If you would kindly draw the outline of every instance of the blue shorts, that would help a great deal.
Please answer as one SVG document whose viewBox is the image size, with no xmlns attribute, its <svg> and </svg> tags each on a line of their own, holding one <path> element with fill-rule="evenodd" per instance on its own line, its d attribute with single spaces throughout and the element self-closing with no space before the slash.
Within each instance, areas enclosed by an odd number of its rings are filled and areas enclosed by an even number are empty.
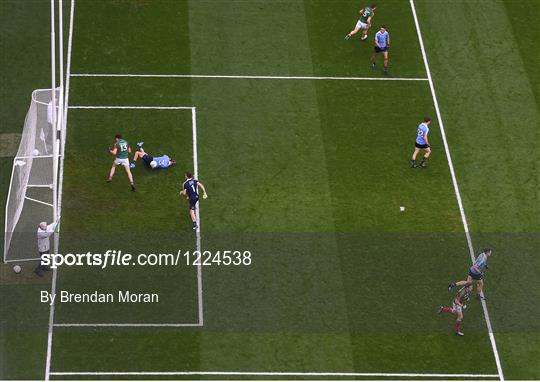
<svg viewBox="0 0 540 382">
<path fill-rule="evenodd" d="M 144 154 L 142 158 L 142 159 L 146 165 L 150 166 L 151 162 L 155 159 L 150 155 L 148 154 Z"/>
<path fill-rule="evenodd" d="M 189 198 L 189 207 L 191 210 L 195 210 L 196 208 L 196 204 L 198 203 L 199 199 L 200 198 Z"/>
<path fill-rule="evenodd" d="M 480 274 L 472 272 L 473 271 L 469 270 L 469 277 L 470 275 L 473 280 L 482 280 L 484 278 L 483 274 L 480 273 Z"/>
</svg>

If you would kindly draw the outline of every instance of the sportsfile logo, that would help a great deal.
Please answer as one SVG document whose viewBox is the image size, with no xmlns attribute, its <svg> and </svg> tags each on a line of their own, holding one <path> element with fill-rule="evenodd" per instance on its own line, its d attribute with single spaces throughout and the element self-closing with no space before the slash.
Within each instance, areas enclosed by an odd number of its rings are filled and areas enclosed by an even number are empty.
<svg viewBox="0 0 540 382">
<path fill-rule="evenodd" d="M 252 264 L 252 252 L 247 250 L 199 251 L 184 251 L 180 249 L 175 253 L 140 253 L 136 255 L 125 253 L 121 250 L 113 250 L 109 249 L 103 253 L 94 253 L 90 252 L 82 253 L 52 254 L 44 254 L 41 258 L 41 265 L 52 269 L 56 269 L 60 266 L 89 266 L 98 267 L 104 269 L 110 266 L 207 266 L 213 265 L 216 266 L 248 266 Z"/>
</svg>

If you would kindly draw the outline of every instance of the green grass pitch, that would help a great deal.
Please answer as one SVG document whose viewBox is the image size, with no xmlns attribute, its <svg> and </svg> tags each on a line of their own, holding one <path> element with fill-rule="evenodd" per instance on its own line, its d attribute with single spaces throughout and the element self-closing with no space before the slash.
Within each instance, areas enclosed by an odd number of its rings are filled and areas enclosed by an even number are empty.
<svg viewBox="0 0 540 382">
<path fill-rule="evenodd" d="M 51 289 L 51 276 L 38 280 L 25 263 L 22 275 L 14 275 L 9 265 L 0 265 L 0 379 L 43 379 L 48 345 L 52 345 L 49 378 L 231 379 L 398 378 L 377 373 L 466 374 L 498 376 L 495 358 L 481 304 L 472 300 L 465 315 L 463 339 L 452 334 L 453 318 L 436 316 L 437 308 L 454 297 L 445 290 L 450 280 L 466 276 L 470 255 L 409 0 L 389 0 L 379 3 L 373 25 L 387 24 L 391 38 L 390 77 L 383 77 L 381 56 L 374 71 L 369 65 L 374 27 L 367 42 L 343 39 L 355 24 L 360 2 L 348 0 L 227 1 L 221 0 L 75 0 L 69 102 L 70 106 L 129 106 L 133 109 L 73 108 L 69 109 L 62 201 L 61 252 L 120 250 L 136 253 L 193 250 L 199 246 L 179 192 L 185 170 L 193 170 L 195 161 L 210 198 L 201 201 L 201 250 L 243 249 L 253 253 L 250 266 L 117 267 L 100 270 L 83 267 L 60 268 L 55 288 L 77 292 L 128 290 L 160 293 L 159 304 L 57 304 L 54 313 L 54 324 L 174 324 L 180 326 L 54 326 L 52 341 L 47 337 L 50 307 L 39 302 L 39 291 Z M 540 379 L 540 297 L 539 88 L 539 1 L 461 1 L 416 0 L 416 10 L 475 252 L 488 245 L 494 248 L 486 281 L 487 304 L 502 369 L 506 379 Z M 49 87 L 49 1 L 1 1 L 2 88 L 0 137 L 20 132 L 32 89 Z M 133 171 L 138 191 L 131 193 L 124 171 L 119 168 L 111 185 L 105 182 L 112 160 L 105 150 L 119 131 L 133 144 L 143 140 L 149 152 L 175 157 L 177 165 L 165 171 L 149 171 L 140 162 Z M 418 123 L 426 114 L 433 118 L 430 135 L 433 152 L 427 169 L 411 169 L 408 164 Z M 142 372 L 376 373 L 371 376 L 261 375 L 59 375 L 55 372 Z M 0 150 L 0 205 L 5 205 L 13 155 Z M 199 77 L 84 77 L 95 73 L 203 75 Z M 275 77 L 366 77 L 378 80 L 331 80 L 270 78 Z M 66 42 L 69 29 L 69 0 L 64 4 Z M 269 78 L 213 78 L 209 75 L 265 76 Z M 143 106 L 173 106 L 187 109 L 139 109 Z"/>
</svg>

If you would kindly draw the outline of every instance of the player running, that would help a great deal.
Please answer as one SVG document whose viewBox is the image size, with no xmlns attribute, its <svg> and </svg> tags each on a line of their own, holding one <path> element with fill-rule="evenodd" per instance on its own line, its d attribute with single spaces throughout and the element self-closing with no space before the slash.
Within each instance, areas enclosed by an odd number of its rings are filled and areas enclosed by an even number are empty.
<svg viewBox="0 0 540 382">
<path fill-rule="evenodd" d="M 382 25 L 380 29 L 376 34 L 374 39 L 375 43 L 374 52 L 373 52 L 371 61 L 372 63 L 372 69 L 375 69 L 376 65 L 377 56 L 379 53 L 383 53 L 384 59 L 383 63 L 384 67 L 384 74 L 388 76 L 388 50 L 390 46 L 390 39 L 388 31 L 386 30 L 386 26 Z"/>
<path fill-rule="evenodd" d="M 428 126 L 431 122 L 431 118 L 425 117 L 423 122 L 418 126 L 417 131 L 417 135 L 415 145 L 415 149 L 412 156 L 411 163 L 411 167 L 414 168 L 419 167 L 416 163 L 416 158 L 420 150 L 424 150 L 424 155 L 420 165 L 422 168 L 426 168 L 428 159 L 431 153 L 430 145 L 428 139 L 429 128 Z"/>
<path fill-rule="evenodd" d="M 154 157 L 150 154 L 146 153 L 143 147 L 144 142 L 138 142 L 137 145 L 138 148 L 134 155 L 133 159 L 130 164 L 130 168 L 134 168 L 136 164 L 137 159 L 140 157 L 145 164 L 153 169 L 167 168 L 172 166 L 176 164 L 175 160 L 170 158 L 168 155 L 163 155 L 159 157 Z"/>
<path fill-rule="evenodd" d="M 113 148 L 108 151 L 116 157 L 111 168 L 109 177 L 107 178 L 107 182 L 110 183 L 115 172 L 116 166 L 121 165 L 123 166 L 128 176 L 132 191 L 135 191 L 135 188 L 132 174 L 130 168 L 128 156 L 131 152 L 131 148 L 126 140 L 125 141 L 119 133 L 115 137 L 115 143 Z"/>
<path fill-rule="evenodd" d="M 468 306 L 464 304 L 469 300 L 472 289 L 472 284 L 468 284 L 460 289 L 452 304 L 452 308 L 445 306 L 440 306 L 438 313 L 447 313 L 455 315 L 456 317 L 454 328 L 456 335 L 460 336 L 464 336 L 464 334 L 461 330 L 461 326 L 464 316 L 463 311 Z"/>
<path fill-rule="evenodd" d="M 198 228 L 197 221 L 196 212 L 196 207 L 199 200 L 199 195 L 198 190 L 200 186 L 203 192 L 203 198 L 205 199 L 208 197 L 205 188 L 203 184 L 196 179 L 193 179 L 193 175 L 189 172 L 185 172 L 185 180 L 183 184 L 183 188 L 179 195 L 184 196 L 188 199 L 189 204 L 190 214 L 193 226 L 193 230 L 196 230 Z"/>
<path fill-rule="evenodd" d="M 372 4 L 374 5 L 364 7 L 359 11 L 360 17 L 354 29 L 349 33 L 345 36 L 345 40 L 348 40 L 355 34 L 360 30 L 362 30 L 361 39 L 362 41 L 367 39 L 368 29 L 370 28 L 372 19 L 374 16 L 374 12 L 376 8 L 376 4 Z"/>
<path fill-rule="evenodd" d="M 477 299 L 484 299 L 482 292 L 483 292 L 484 276 L 484 270 L 488 268 L 487 261 L 492 254 L 492 250 L 487 247 L 483 249 L 482 253 L 477 256 L 473 265 L 469 269 L 468 275 L 466 280 L 455 282 L 450 283 L 448 287 L 449 291 L 456 287 L 461 287 L 476 282 L 477 286 L 477 291 L 476 295 Z"/>
</svg>

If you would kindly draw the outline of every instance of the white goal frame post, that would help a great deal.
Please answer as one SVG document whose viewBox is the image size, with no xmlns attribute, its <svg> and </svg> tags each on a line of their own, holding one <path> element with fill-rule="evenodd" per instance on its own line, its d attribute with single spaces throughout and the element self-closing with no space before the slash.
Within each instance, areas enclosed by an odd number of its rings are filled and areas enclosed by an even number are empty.
<svg viewBox="0 0 540 382">
<path fill-rule="evenodd" d="M 57 0 L 58 8 L 58 22 L 56 22 L 55 0 L 50 0 L 51 24 L 51 89 L 37 89 L 32 92 L 31 103 L 25 119 L 21 140 L 16 155 L 13 160 L 12 170 L 5 209 L 3 263 L 39 260 L 36 235 L 38 224 L 43 220 L 49 224 L 59 219 L 59 177 L 58 167 L 63 155 L 63 143 L 65 139 L 65 121 L 63 33 L 63 0 Z M 58 253 L 58 228 L 54 235 L 53 253 Z M 59 85 L 56 78 L 58 60 Z M 37 189 L 38 198 L 33 194 L 37 193 L 28 190 Z M 58 41 L 57 43 L 55 29 L 58 28 Z M 57 55 L 56 43 L 60 46 Z M 38 205 L 42 210 L 37 210 Z"/>
</svg>

